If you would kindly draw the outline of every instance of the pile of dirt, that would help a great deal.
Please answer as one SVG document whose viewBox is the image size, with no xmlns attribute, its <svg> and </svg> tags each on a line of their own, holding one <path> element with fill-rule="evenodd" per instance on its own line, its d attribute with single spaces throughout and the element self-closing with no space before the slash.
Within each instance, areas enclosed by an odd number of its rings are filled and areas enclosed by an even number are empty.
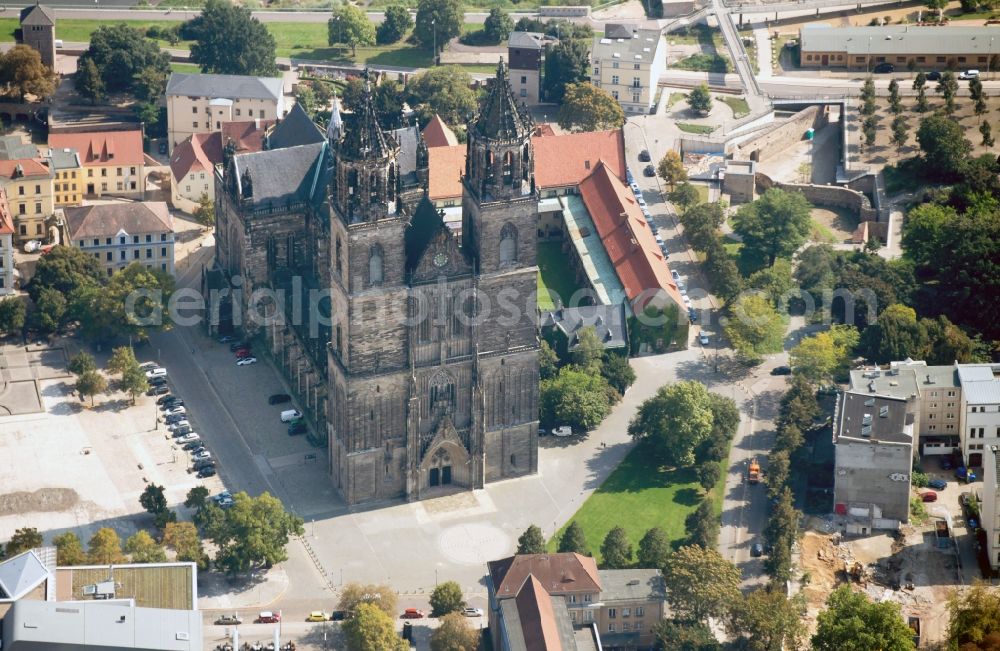
<svg viewBox="0 0 1000 651">
<path fill-rule="evenodd" d="M 807 530 L 801 541 L 801 559 L 802 571 L 810 573 L 810 581 L 802 590 L 807 600 L 810 609 L 819 609 L 823 607 L 829 594 L 844 580 L 844 561 L 841 557 L 841 550 L 832 544 L 832 537 Z"/>
<path fill-rule="evenodd" d="M 34 512 L 52 512 L 63 511 L 73 507 L 79 502 L 79 495 L 75 490 L 67 488 L 43 488 L 32 492 L 20 491 L 0 495 L 0 516 Z"/>
</svg>

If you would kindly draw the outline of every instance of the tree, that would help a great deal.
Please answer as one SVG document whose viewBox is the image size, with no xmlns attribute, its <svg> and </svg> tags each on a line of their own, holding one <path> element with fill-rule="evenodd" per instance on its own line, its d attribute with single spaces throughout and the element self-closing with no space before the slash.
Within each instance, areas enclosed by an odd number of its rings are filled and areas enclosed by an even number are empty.
<svg viewBox="0 0 1000 651">
<path fill-rule="evenodd" d="M 686 181 L 679 184 L 675 189 L 670 192 L 669 199 L 672 203 L 679 205 L 685 211 L 700 202 L 700 196 L 696 188 Z"/>
<path fill-rule="evenodd" d="M 656 650 L 661 651 L 721 651 L 722 647 L 708 626 L 700 622 L 682 621 L 674 619 L 664 619 L 657 622 L 653 627 L 657 643 Z"/>
<path fill-rule="evenodd" d="M 41 290 L 48 288 L 54 289 L 64 296 L 70 296 L 81 287 L 98 286 L 104 281 L 105 275 L 98 261 L 78 248 L 60 245 L 52 248 L 50 252 L 37 261 L 34 274 L 28 286 L 28 291 L 33 301 L 38 302 Z"/>
<path fill-rule="evenodd" d="M 596 334 L 596 329 L 592 326 L 580 328 L 576 345 L 570 352 L 571 362 L 581 369 L 593 372 L 599 372 L 603 363 L 604 349 L 601 341 Z"/>
<path fill-rule="evenodd" d="M 557 353 L 548 343 L 544 338 L 540 342 L 539 359 L 540 379 L 545 380 L 553 378 L 558 372 L 559 357 Z"/>
<path fill-rule="evenodd" d="M 570 365 L 561 369 L 556 377 L 540 382 L 540 413 L 541 421 L 547 424 L 567 424 L 579 430 L 587 431 L 597 426 L 607 415 L 610 410 L 610 388 L 604 378 L 597 374 L 578 369 Z"/>
<path fill-rule="evenodd" d="M 875 112 L 875 96 L 876 96 L 874 83 L 872 77 L 870 76 L 866 78 L 866 79 L 862 87 L 860 97 L 863 103 L 861 111 L 862 115 L 867 116 L 872 116 Z"/>
<path fill-rule="evenodd" d="M 927 81 L 927 75 L 922 71 L 917 73 L 912 84 L 912 89 L 918 91 L 922 90 L 925 88 Z"/>
<path fill-rule="evenodd" d="M 607 569 L 623 569 L 628 567 L 632 564 L 633 550 L 632 545 L 624 528 L 617 526 L 609 531 L 604 540 L 601 546 L 601 554 L 603 561 L 603 566 Z"/>
<path fill-rule="evenodd" d="M 42 63 L 39 52 L 28 45 L 18 44 L 0 56 L 0 87 L 2 94 L 16 98 L 20 102 L 24 102 L 26 95 L 32 95 L 38 100 L 45 100 L 55 92 L 55 78 L 52 69 Z"/>
<path fill-rule="evenodd" d="M 687 96 L 687 101 L 690 108 L 694 111 L 703 115 L 707 115 L 711 111 L 712 105 L 712 99 L 707 83 L 701 83 L 693 88 Z"/>
<path fill-rule="evenodd" d="M 982 137 L 981 144 L 986 147 L 992 147 L 995 141 L 992 135 L 991 126 L 988 121 L 983 121 L 978 128 Z"/>
<path fill-rule="evenodd" d="M 697 250 L 708 252 L 718 240 L 718 230 L 726 220 L 723 205 L 717 203 L 699 203 L 689 208 L 681 214 L 680 221 L 684 228 L 684 235 L 693 247 Z M 686 177 L 686 172 L 681 164 L 678 169 L 680 158 L 675 153 L 676 161 L 672 160 L 666 166 L 674 171 L 679 170 Z M 673 152 L 668 152 L 664 159 L 665 160 Z M 664 161 L 661 161 L 660 166 L 664 167 Z"/>
<path fill-rule="evenodd" d="M 80 540 L 75 533 L 68 531 L 53 538 L 52 542 L 57 551 L 57 566 L 65 566 L 82 565 L 88 562 L 87 556 L 83 549 L 82 544 Z"/>
<path fill-rule="evenodd" d="M 91 35 L 88 49 L 80 58 L 79 63 L 89 60 L 93 61 L 107 91 L 126 91 L 135 94 L 139 99 L 148 101 L 162 96 L 170 71 L 168 54 L 161 51 L 157 43 L 146 37 L 142 31 L 122 23 L 115 25 L 101 25 Z"/>
<path fill-rule="evenodd" d="M 734 260 L 728 255 L 719 237 L 715 237 L 710 247 L 706 249 L 706 258 L 704 270 L 711 283 L 714 293 L 721 298 L 728 304 L 740 293 L 742 285 L 742 278 Z"/>
<path fill-rule="evenodd" d="M 571 39 L 561 41 L 554 46 L 547 46 L 544 67 L 543 85 L 546 99 L 551 102 L 559 104 L 562 100 L 567 85 L 582 83 L 588 81 L 590 64 L 589 55 L 589 45 L 587 41 Z"/>
<path fill-rule="evenodd" d="M 802 618 L 805 611 L 805 603 L 800 593 L 797 598 L 787 599 L 780 590 L 757 589 L 735 603 L 726 622 L 726 629 L 730 636 L 738 641 L 738 648 L 754 651 L 775 651 L 783 649 L 799 649 L 808 631 Z"/>
<path fill-rule="evenodd" d="M 337 609 L 350 613 L 356 612 L 361 604 L 368 604 L 376 607 L 389 617 L 396 617 L 397 599 L 395 591 L 389 585 L 384 585 L 349 583 L 342 590 Z"/>
<path fill-rule="evenodd" d="M 1000 642 L 1000 593 L 983 583 L 976 583 L 963 591 L 956 590 L 951 593 L 948 602 L 950 621 L 948 629 L 948 640 L 952 648 L 958 648 L 964 651 L 974 651 L 996 649 L 996 645 L 986 646 L 983 642 L 988 639 Z"/>
<path fill-rule="evenodd" d="M 183 505 L 188 508 L 199 510 L 208 506 L 209 491 L 207 487 L 199 485 L 191 488 L 186 495 Z"/>
<path fill-rule="evenodd" d="M 190 522 L 171 522 L 166 524 L 163 530 L 163 544 L 175 551 L 177 561 L 186 562 L 196 562 L 200 571 L 208 568 L 208 558 L 203 549 L 202 542 L 195 525 Z"/>
<path fill-rule="evenodd" d="M 457 612 L 463 610 L 466 605 L 460 585 L 454 581 L 447 581 L 437 585 L 432 592 L 430 599 L 430 603 L 432 610 L 431 617 L 440 617 L 453 612 Z"/>
<path fill-rule="evenodd" d="M 430 643 L 431 651 L 478 651 L 481 636 L 479 630 L 473 629 L 461 613 L 449 613 L 443 617 L 439 625 L 431 635 Z"/>
<path fill-rule="evenodd" d="M 115 273 L 104 287 L 88 286 L 73 293 L 70 312 L 80 321 L 82 333 L 87 339 L 105 341 L 127 337 L 143 340 L 147 339 L 150 332 L 164 329 L 170 326 L 168 302 L 174 287 L 174 279 L 164 271 L 157 269 L 149 269 L 136 261 Z"/>
<path fill-rule="evenodd" d="M 517 554 L 540 554 L 545 553 L 546 548 L 543 534 L 540 528 L 532 523 L 518 539 Z"/>
<path fill-rule="evenodd" d="M 869 649 L 878 649 L 882 651 L 909 651 L 913 649 L 912 632 L 901 616 L 899 604 L 890 600 L 872 604 L 864 593 L 856 593 L 848 583 L 837 588 L 827 600 L 827 608 L 818 615 L 816 632 L 811 639 L 812 647 L 815 651 L 865 651 Z"/>
<path fill-rule="evenodd" d="M 787 301 L 794 287 L 791 263 L 787 258 L 779 258 L 770 266 L 759 270 L 752 273 L 747 280 L 747 287 L 761 291 L 775 308 L 781 308 Z"/>
<path fill-rule="evenodd" d="M 194 215 L 195 219 L 202 225 L 208 227 L 213 227 L 215 224 L 215 210 L 213 201 L 208 197 L 207 193 L 202 193 L 198 201 L 198 206 L 195 210 Z M 304 85 L 302 88 L 306 88 Z"/>
<path fill-rule="evenodd" d="M 929 109 L 929 103 L 927 99 L 926 94 L 925 88 L 921 87 L 918 91 L 915 105 L 914 110 L 919 113 L 926 113 Z"/>
<path fill-rule="evenodd" d="M 414 23 L 408 10 L 403 5 L 391 5 L 385 9 L 385 14 L 383 22 L 379 25 L 376 31 L 376 44 L 385 45 L 395 43 L 402 39 L 403 36 L 413 28 Z"/>
<path fill-rule="evenodd" d="M 799 192 L 789 192 L 776 188 L 770 188 L 752 203 L 742 206 L 737 212 L 733 221 L 733 230 L 744 240 L 740 256 L 754 263 L 754 267 L 773 265 L 777 257 L 790 257 L 806 240 L 811 228 L 811 203 Z"/>
<path fill-rule="evenodd" d="M 791 579 L 791 549 L 798 536 L 798 522 L 802 514 L 795 509 L 791 491 L 787 486 L 782 489 L 777 501 L 772 507 L 769 518 L 764 530 L 764 537 L 772 547 L 772 552 L 765 561 L 765 569 L 771 576 L 775 583 L 782 584 Z"/>
<path fill-rule="evenodd" d="M 601 369 L 601 373 L 609 385 L 619 394 L 623 395 L 628 388 L 635 382 L 637 376 L 634 370 L 629 363 L 627 356 L 609 351 L 604 356 L 604 360 Z"/>
<path fill-rule="evenodd" d="M 138 501 L 148 513 L 155 515 L 168 509 L 167 501 L 164 492 L 164 487 L 149 483 L 145 488 Z"/>
<path fill-rule="evenodd" d="M 252 498 L 243 491 L 234 495 L 234 505 L 222 512 L 222 516 L 205 524 L 205 532 L 218 548 L 215 563 L 229 574 L 245 573 L 256 566 L 269 566 L 287 559 L 286 547 L 291 535 L 303 535 L 303 522 L 301 518 L 285 511 L 282 501 L 266 492 Z"/>
<path fill-rule="evenodd" d="M 442 66 L 429 69 L 415 76 L 407 86 L 411 105 L 426 104 L 446 122 L 450 124 L 460 124 L 471 118 L 476 109 L 476 95 L 471 89 L 472 80 L 470 75 L 459 66 Z"/>
<path fill-rule="evenodd" d="M 657 169 L 658 174 L 670 187 L 672 192 L 676 184 L 687 182 L 688 177 L 687 172 L 678 152 L 674 150 L 668 150 L 658 164 Z"/>
<path fill-rule="evenodd" d="M 947 7 L 948 0 L 925 0 L 925 4 L 930 10 L 935 11 L 938 15 L 938 19 L 940 20 L 942 16 L 943 9 Z"/>
<path fill-rule="evenodd" d="M 958 91 L 958 83 L 953 72 L 949 70 L 943 73 L 936 87 L 937 92 L 941 93 L 945 100 L 945 112 L 949 114 L 953 113 L 955 109 L 954 99 Z"/>
<path fill-rule="evenodd" d="M 694 450 L 712 431 L 713 419 L 708 392 L 703 384 L 693 381 L 683 381 L 661 387 L 655 395 L 643 402 L 638 411 L 629 424 L 628 433 L 635 439 L 648 439 L 652 446 L 652 450 L 669 464 L 677 466 L 686 466 L 695 463 Z"/>
<path fill-rule="evenodd" d="M 718 539 L 721 523 L 720 518 L 715 512 L 711 498 L 707 497 L 699 505 L 698 509 L 687 516 L 685 520 L 685 529 L 688 535 L 688 544 L 697 546 L 707 549 L 714 549 Z"/>
<path fill-rule="evenodd" d="M 926 203 L 915 207 L 909 211 L 903 224 L 902 243 L 906 257 L 912 260 L 919 266 L 932 265 L 937 252 L 937 248 L 941 245 L 947 231 L 958 217 L 954 208 L 933 203 Z"/>
<path fill-rule="evenodd" d="M 939 315 L 936 319 L 924 318 L 919 321 L 927 336 L 925 359 L 931 364 L 944 365 L 952 364 L 957 361 L 961 363 L 967 363 L 975 361 L 988 361 L 984 359 L 977 359 L 975 342 L 957 326 L 950 322 L 945 315 Z"/>
<path fill-rule="evenodd" d="M 768 470 L 764 480 L 767 486 L 768 499 L 772 500 L 777 500 L 790 479 L 791 462 L 789 451 L 783 449 L 772 452 L 769 456 Z"/>
<path fill-rule="evenodd" d="M 765 354 L 780 352 L 782 348 L 784 332 L 784 324 L 781 316 L 763 296 L 752 294 L 739 296 L 730 309 L 731 317 L 724 327 L 726 334 L 739 355 L 749 364 L 758 364 Z"/>
<path fill-rule="evenodd" d="M 91 354 L 85 351 L 81 351 L 72 357 L 68 364 L 68 370 L 75 375 L 79 376 L 90 371 L 96 370 L 96 362 Z"/>
<path fill-rule="evenodd" d="M 345 637 L 346 646 L 349 651 L 369 651 L 375 649 L 387 651 L 408 651 L 409 643 L 401 638 L 396 631 L 393 618 L 372 604 L 361 603 L 356 609 L 353 616 L 347 619 L 341 626 Z"/>
<path fill-rule="evenodd" d="M 873 146 L 876 140 L 878 125 L 877 118 L 873 115 L 868 115 L 863 121 L 862 126 L 862 130 L 865 140 L 865 146 L 869 147 Z"/>
<path fill-rule="evenodd" d="M 483 32 L 487 43 L 492 44 L 498 44 L 506 41 L 513 30 L 514 26 L 513 22 L 508 13 L 498 7 L 493 7 L 484 21 Z"/>
<path fill-rule="evenodd" d="M 590 556 L 584 533 L 581 526 L 575 521 L 571 521 L 563 533 L 558 546 L 558 552 L 563 553 L 572 552 L 580 554 L 584 556 Z"/>
<path fill-rule="evenodd" d="M 133 563 L 157 563 L 166 562 L 167 558 L 163 547 L 156 543 L 146 530 L 140 530 L 127 539 L 125 543 L 125 552 L 129 554 Z"/>
<path fill-rule="evenodd" d="M 557 115 L 557 121 L 560 127 L 568 131 L 595 131 L 620 128 L 625 122 L 624 112 L 616 100 L 606 91 L 587 82 L 566 84 L 561 106 Z"/>
<path fill-rule="evenodd" d="M 415 26 L 413 35 L 417 42 L 427 49 L 437 48 L 433 53 L 436 60 L 438 51 L 442 50 L 447 42 L 461 34 L 464 18 L 463 8 L 460 0 L 419 0 L 417 7 Z"/>
<path fill-rule="evenodd" d="M 664 567 L 671 551 L 670 542 L 665 532 L 660 527 L 653 527 L 647 531 L 639 542 L 637 556 L 637 564 L 639 568 L 660 569 Z"/>
<path fill-rule="evenodd" d="M 83 397 L 89 397 L 93 407 L 95 395 L 103 393 L 107 390 L 107 382 L 103 375 L 95 370 L 89 370 L 78 376 L 75 386 L 75 390 Z"/>
<path fill-rule="evenodd" d="M 105 527 L 98 530 L 91 538 L 88 543 L 88 555 L 90 563 L 105 565 L 123 563 L 125 559 L 121 550 L 121 542 L 117 532 L 113 529 Z"/>
<path fill-rule="evenodd" d="M 888 89 L 889 93 L 890 109 L 893 114 L 900 114 L 903 110 L 899 88 L 899 84 L 896 79 L 892 79 L 889 84 Z"/>
<path fill-rule="evenodd" d="M 898 115 L 893 118 L 891 125 L 892 136 L 891 141 L 897 148 L 898 152 L 906 143 L 908 139 L 908 132 L 909 126 L 906 117 L 902 115 Z"/>
<path fill-rule="evenodd" d="M 894 304 L 885 309 L 879 316 L 875 323 L 866 328 L 861 338 L 860 349 L 868 360 L 878 363 L 885 363 L 895 360 L 902 360 L 908 357 L 921 358 L 921 353 L 925 350 L 927 342 L 927 333 L 918 321 L 914 309 L 904 305 Z"/>
<path fill-rule="evenodd" d="M 134 365 L 138 367 L 138 363 L 132 348 L 128 346 L 121 346 L 113 349 L 112 354 L 104 369 L 109 373 L 116 374 L 123 374 Z"/>
<path fill-rule="evenodd" d="M 78 66 L 77 71 L 74 76 L 74 85 L 79 95 L 88 100 L 93 104 L 103 101 L 106 92 L 106 88 L 101 74 L 92 58 L 86 57 L 81 57 L 78 61 Z"/>
<path fill-rule="evenodd" d="M 206 0 L 200 15 L 184 24 L 182 34 L 185 38 L 196 41 L 191 46 L 191 60 L 200 65 L 203 73 L 210 73 L 261 76 L 277 76 L 278 72 L 275 60 L 275 39 L 264 24 L 252 16 L 251 10 L 247 6 L 233 4 L 226 0 Z"/>
<path fill-rule="evenodd" d="M 4 549 L 5 557 L 10 558 L 26 551 L 43 546 L 43 537 L 36 528 L 30 527 L 23 527 L 16 530 L 7 543 Z"/>
<path fill-rule="evenodd" d="M 718 463 L 713 461 L 709 461 L 697 465 L 696 472 L 700 484 L 704 490 L 709 491 L 716 485 L 721 475 L 721 471 Z"/>
<path fill-rule="evenodd" d="M 974 111 L 976 115 L 980 118 L 986 113 L 988 109 L 986 100 L 985 96 L 981 96 L 975 99 L 974 107 Z"/>
<path fill-rule="evenodd" d="M 739 600 L 741 576 L 739 569 L 714 550 L 690 545 L 681 547 L 671 554 L 663 571 L 667 592 L 667 601 L 675 616 L 685 617 L 698 622 L 707 623 L 708 619 L 720 617 L 726 614 L 733 604 Z"/>
<path fill-rule="evenodd" d="M 16 296 L 11 296 L 0 300 L 0 332 L 5 336 L 13 334 L 21 331 L 25 323 L 26 310 L 24 302 Z"/>
<path fill-rule="evenodd" d="M 845 373 L 853 358 L 853 352 L 859 341 L 858 331 L 851 325 L 835 325 L 828 331 L 815 334 L 805 338 L 790 352 L 790 363 L 795 373 L 815 383 L 835 380 L 835 376 Z"/>
<path fill-rule="evenodd" d="M 343 4 L 334 9 L 328 23 L 328 44 L 344 43 L 352 47 L 352 56 L 356 56 L 356 45 L 370 46 L 376 43 L 376 30 L 374 25 L 368 18 L 364 10 L 357 6 L 349 4 Z"/>
</svg>

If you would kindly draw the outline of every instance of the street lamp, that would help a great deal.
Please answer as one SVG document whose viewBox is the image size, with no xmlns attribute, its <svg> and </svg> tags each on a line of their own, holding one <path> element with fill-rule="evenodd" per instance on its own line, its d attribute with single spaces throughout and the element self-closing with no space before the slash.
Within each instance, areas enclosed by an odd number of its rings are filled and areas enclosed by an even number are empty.
<svg viewBox="0 0 1000 651">
<path fill-rule="evenodd" d="M 432 17 L 432 32 L 433 36 L 432 39 L 433 45 L 432 62 L 432 66 L 436 64 L 437 59 L 436 46 L 436 19 Z"/>
</svg>

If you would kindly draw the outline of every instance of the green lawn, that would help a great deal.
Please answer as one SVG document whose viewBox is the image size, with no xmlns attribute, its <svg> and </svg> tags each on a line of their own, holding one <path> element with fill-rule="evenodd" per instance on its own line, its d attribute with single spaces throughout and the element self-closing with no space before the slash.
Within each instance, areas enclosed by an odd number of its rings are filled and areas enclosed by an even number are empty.
<svg viewBox="0 0 1000 651">
<path fill-rule="evenodd" d="M 748 103 L 743 97 L 737 97 L 726 96 L 718 99 L 731 108 L 735 117 L 737 119 L 749 114 L 750 110 Z"/>
<path fill-rule="evenodd" d="M 688 514 L 696 510 L 702 498 L 703 492 L 698 482 L 693 468 L 669 469 L 659 466 L 645 448 L 641 445 L 634 448 L 601 486 L 587 500 L 571 520 L 579 523 L 586 536 L 588 549 L 601 564 L 600 546 L 608 532 L 617 525 L 625 528 L 634 550 L 647 530 L 653 527 L 661 527 L 672 542 L 681 542 L 686 536 L 684 521 Z M 721 513 L 725 474 L 713 491 L 716 513 Z M 565 525 L 548 544 L 550 551 L 555 551 Z"/>
<path fill-rule="evenodd" d="M 681 123 L 676 123 L 677 128 L 686 133 L 699 134 L 709 134 L 716 128 L 708 125 L 699 125 L 687 123 Z"/>
<path fill-rule="evenodd" d="M 561 251 L 561 242 L 539 242 L 537 252 L 539 271 L 537 283 L 538 291 L 538 306 L 542 309 L 551 309 L 555 307 L 551 294 L 558 295 L 564 306 L 569 304 L 569 300 L 578 288 L 575 282 L 575 275 L 567 265 L 565 254 Z"/>
<path fill-rule="evenodd" d="M 170 64 L 170 68 L 173 72 L 186 73 L 200 73 L 200 66 L 194 64 L 171 62 Z"/>
<path fill-rule="evenodd" d="M 812 219 L 811 226 L 810 239 L 813 241 L 823 243 L 834 243 L 838 240 L 833 234 L 828 227 Z"/>
<path fill-rule="evenodd" d="M 671 92 L 668 98 L 667 105 L 667 109 L 671 108 L 674 104 L 685 99 L 687 94 L 680 92 Z"/>
<path fill-rule="evenodd" d="M 698 193 L 700 203 L 707 203 L 709 200 L 709 187 L 705 185 L 696 183 L 692 184 Z"/>
</svg>

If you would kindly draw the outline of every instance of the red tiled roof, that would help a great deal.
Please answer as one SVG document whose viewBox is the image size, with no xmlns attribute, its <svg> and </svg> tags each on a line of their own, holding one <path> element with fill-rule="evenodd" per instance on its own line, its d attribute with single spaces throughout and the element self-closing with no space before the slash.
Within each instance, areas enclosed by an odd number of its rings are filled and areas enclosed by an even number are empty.
<svg viewBox="0 0 1000 651">
<path fill-rule="evenodd" d="M 537 137 L 552 136 L 556 135 L 555 131 L 552 126 L 548 123 L 543 123 L 536 125 L 534 135 Z"/>
<path fill-rule="evenodd" d="M 488 563 L 488 568 L 497 598 L 502 599 L 516 596 L 529 576 L 534 576 L 549 594 L 557 595 L 580 592 L 600 593 L 601 586 L 595 559 L 574 553 L 557 553 L 555 554 L 531 554 L 517 555 Z"/>
<path fill-rule="evenodd" d="M 552 598 L 534 575 L 529 575 L 522 585 L 515 599 L 522 631 L 527 651 L 563 651 L 552 603 Z"/>
<path fill-rule="evenodd" d="M 12 214 L 10 210 L 5 191 L 1 186 L 0 189 L 0 234 L 6 235 L 14 233 L 14 222 Z"/>
<path fill-rule="evenodd" d="M 248 121 L 226 122 L 222 124 L 221 135 L 221 143 L 231 140 L 236 144 L 237 153 L 262 151 L 264 136 L 268 128 L 276 123 L 276 120 L 268 120 L 259 119 Z"/>
<path fill-rule="evenodd" d="M 143 151 L 141 131 L 115 131 L 103 132 L 50 134 L 48 144 L 52 149 L 70 148 L 79 151 L 83 166 L 112 165 L 145 165 Z"/>
<path fill-rule="evenodd" d="M 616 272 L 635 311 L 640 312 L 653 297 L 661 290 L 683 309 L 683 301 L 652 231 L 647 224 L 633 193 L 602 160 L 596 168 L 579 186 L 581 197 L 593 221 Z"/>
<path fill-rule="evenodd" d="M 540 135 L 532 138 L 535 159 L 534 172 L 537 186 L 541 189 L 579 185 L 596 167 L 601 159 L 620 180 L 625 178 L 625 158 L 623 132 L 619 129 L 606 131 L 573 133 L 558 135 Z"/>
<path fill-rule="evenodd" d="M 428 166 L 429 170 L 428 193 L 429 199 L 433 201 L 461 197 L 462 193 L 462 184 L 461 177 L 464 172 L 466 153 L 466 145 L 454 145 L 445 147 L 432 147 L 428 149 Z"/>
<path fill-rule="evenodd" d="M 171 171 L 175 179 L 181 179 L 190 172 L 209 171 L 213 170 L 215 165 L 223 162 L 224 143 L 232 140 L 236 146 L 236 153 L 256 152 L 262 150 L 264 137 L 267 127 L 276 122 L 272 120 L 257 120 L 253 121 L 231 122 L 223 123 L 221 131 L 204 134 L 194 134 L 175 148 L 170 163 Z"/>
<path fill-rule="evenodd" d="M 423 138 L 428 149 L 433 148 L 449 146 L 453 146 L 459 144 L 455 134 L 436 113 L 434 116 L 424 128 L 422 132 Z"/>
<path fill-rule="evenodd" d="M 42 177 L 47 178 L 50 176 L 50 169 L 39 160 L 35 159 L 18 159 L 16 160 L 0 160 L 0 177 L 12 179 L 17 171 L 18 166 L 20 166 L 23 177 L 30 178 Z"/>
</svg>

